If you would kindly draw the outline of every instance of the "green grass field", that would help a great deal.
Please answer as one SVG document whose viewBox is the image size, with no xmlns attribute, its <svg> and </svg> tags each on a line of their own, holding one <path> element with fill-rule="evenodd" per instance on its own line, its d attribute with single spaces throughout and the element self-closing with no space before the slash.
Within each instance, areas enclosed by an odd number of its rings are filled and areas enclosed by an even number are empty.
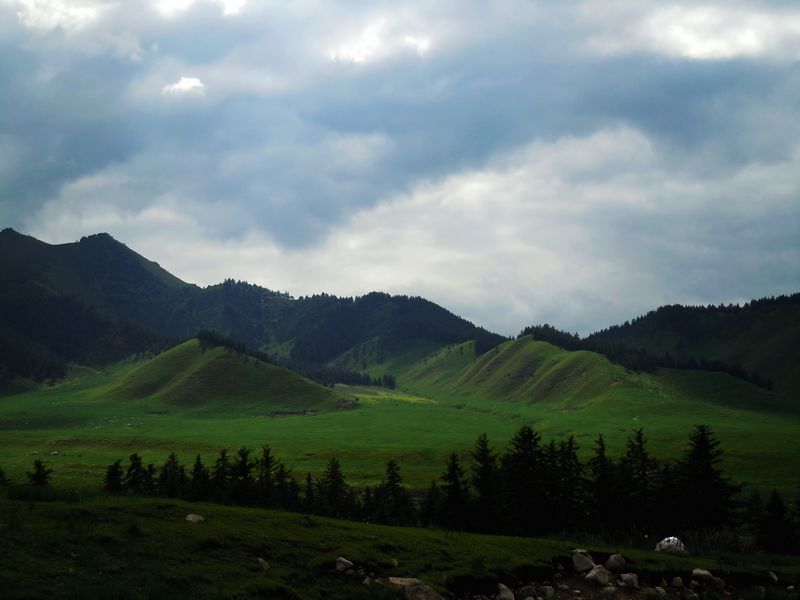
<svg viewBox="0 0 800 600">
<path fill-rule="evenodd" d="M 723 555 L 676 557 L 630 548 L 595 546 L 579 541 L 515 538 L 363 524 L 290 513 L 169 500 L 98 496 L 80 501 L 38 500 L 30 493 L 21 496 L 0 490 L 0 590 L 4 599 L 40 598 L 125 599 L 164 598 L 261 598 L 322 599 L 401 598 L 400 594 L 375 585 L 365 587 L 361 578 L 335 572 L 335 559 L 342 555 L 381 579 L 390 576 L 415 576 L 434 588 L 462 597 L 465 592 L 494 594 L 498 580 L 512 586 L 553 578 L 555 558 L 568 558 L 572 547 L 587 547 L 598 557 L 620 550 L 626 555 L 631 568 L 657 583 L 662 576 L 688 575 L 694 567 L 707 568 L 739 586 L 739 581 L 766 582 L 766 570 L 773 570 L 785 582 L 800 578 L 796 558 L 763 555 Z M 189 512 L 202 515 L 207 521 L 193 524 L 184 519 Z M 271 567 L 265 574 L 257 559 L 265 559 Z M 591 590 L 581 596 L 591 598 Z"/>
<path fill-rule="evenodd" d="M 330 457 L 339 457 L 349 481 L 357 486 L 379 481 L 388 458 L 398 459 L 407 483 L 420 489 L 442 473 L 445 455 L 454 450 L 466 454 L 479 434 L 486 431 L 497 449 L 503 449 L 510 436 L 523 424 L 532 424 L 547 439 L 575 435 L 586 458 L 598 433 L 606 435 L 612 454 L 621 454 L 626 436 L 635 428 L 644 427 L 652 452 L 660 458 L 678 458 L 694 424 L 711 424 L 726 450 L 724 469 L 733 478 L 765 490 L 775 487 L 794 495 L 800 476 L 800 460 L 794 451 L 800 419 L 771 407 L 769 394 L 726 375 L 671 371 L 654 374 L 631 374 L 591 353 L 566 353 L 547 344 L 523 340 L 512 342 L 476 360 L 470 346 L 455 346 L 428 357 L 400 377 L 401 390 L 339 386 L 332 391 L 298 378 L 290 373 L 219 348 L 202 351 L 196 342 L 188 343 L 144 363 L 125 363 L 100 371 L 84 370 L 60 386 L 0 397 L 0 466 L 15 480 L 22 482 L 33 458 L 43 458 L 54 471 L 55 484 L 97 489 L 106 464 L 140 451 L 146 462 L 161 463 L 172 450 L 187 464 L 199 453 L 210 463 L 218 449 L 267 444 L 300 476 L 321 471 Z M 358 399 L 357 409 L 338 409 L 340 399 Z M 536 373 L 534 383 L 522 379 L 524 371 Z"/>
</svg>

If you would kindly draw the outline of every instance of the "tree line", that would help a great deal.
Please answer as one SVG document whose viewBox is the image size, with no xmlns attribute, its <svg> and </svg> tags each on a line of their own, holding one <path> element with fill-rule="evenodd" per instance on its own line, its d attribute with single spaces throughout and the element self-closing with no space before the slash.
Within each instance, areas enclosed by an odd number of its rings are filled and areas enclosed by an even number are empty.
<svg viewBox="0 0 800 600">
<path fill-rule="evenodd" d="M 525 327 L 517 337 L 530 336 L 536 340 L 547 342 L 569 351 L 587 350 L 604 355 L 612 362 L 636 372 L 652 372 L 659 368 L 691 370 L 699 370 L 724 373 L 751 383 L 764 389 L 772 390 L 774 382 L 754 372 L 748 372 L 741 366 L 714 359 L 699 357 L 675 358 L 668 353 L 660 354 L 653 353 L 642 347 L 636 347 L 603 335 L 604 331 L 582 339 L 577 333 L 573 334 L 560 330 L 548 324 Z"/>
<path fill-rule="evenodd" d="M 430 526 L 456 530 L 529 536 L 597 534 L 604 538 L 677 535 L 729 531 L 740 531 L 757 547 L 771 552 L 800 553 L 800 490 L 791 507 L 775 489 L 765 502 L 756 491 L 741 501 L 741 488 L 725 477 L 719 466 L 723 452 L 711 429 L 701 424 L 692 431 L 682 457 L 673 461 L 658 461 L 651 455 L 643 429 L 634 430 L 626 440 L 623 454 L 615 458 L 610 456 L 603 435 L 597 436 L 589 460 L 581 462 L 575 437 L 545 443 L 531 426 L 523 426 L 513 435 L 505 452 L 496 452 L 485 433 L 479 436 L 468 455 L 449 454 L 442 475 L 422 494 L 413 493 L 404 485 L 399 463 L 389 459 L 382 482 L 359 490 L 348 484 L 339 459 L 331 458 L 320 476 L 306 475 L 300 479 L 265 445 L 256 452 L 244 447 L 232 454 L 223 448 L 208 466 L 199 454 L 190 468 L 182 464 L 172 452 L 161 466 L 145 464 L 138 452 L 131 455 L 126 466 L 120 459 L 106 468 L 103 487 L 108 493 L 158 496 L 280 509 L 383 524 Z M 31 484 L 46 485 L 51 471 L 38 459 L 28 476 Z M 1 469 L 0 483 L 9 483 Z"/>
</svg>

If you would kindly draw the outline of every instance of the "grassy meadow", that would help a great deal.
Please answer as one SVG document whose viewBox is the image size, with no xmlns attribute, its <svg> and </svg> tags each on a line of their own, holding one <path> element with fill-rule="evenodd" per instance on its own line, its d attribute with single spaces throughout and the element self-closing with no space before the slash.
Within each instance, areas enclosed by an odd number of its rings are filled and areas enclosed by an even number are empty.
<svg viewBox="0 0 800 600">
<path fill-rule="evenodd" d="M 407 484 L 420 489 L 442 473 L 445 456 L 453 450 L 466 454 L 479 434 L 486 431 L 496 448 L 502 450 L 512 434 L 523 424 L 532 424 L 546 439 L 575 435 L 586 459 L 598 433 L 606 435 L 612 455 L 621 454 L 627 434 L 643 426 L 653 454 L 660 458 L 678 458 L 694 424 L 711 424 L 725 451 L 724 471 L 732 478 L 766 490 L 775 487 L 793 495 L 800 477 L 800 460 L 794 452 L 800 418 L 770 405 L 770 395 L 748 384 L 721 374 L 671 371 L 634 375 L 592 353 L 565 353 L 546 343 L 511 341 L 477 360 L 470 347 L 453 346 L 430 355 L 399 378 L 400 389 L 338 386 L 333 391 L 302 380 L 291 373 L 220 348 L 203 351 L 197 342 L 186 343 L 149 361 L 125 363 L 97 371 L 85 369 L 60 385 L 0 397 L 0 465 L 13 480 L 22 481 L 34 458 L 43 458 L 54 471 L 54 485 L 97 489 L 107 464 L 138 451 L 146 461 L 161 464 L 172 450 L 188 465 L 198 453 L 210 464 L 219 448 L 258 447 L 266 442 L 301 478 L 305 472 L 319 473 L 331 456 L 340 458 L 349 481 L 357 485 L 379 482 L 387 459 L 398 459 Z M 357 399 L 356 408 L 341 408 L 341 399 Z M 535 382 L 520 380 L 525 372 L 534 374 Z"/>
</svg>

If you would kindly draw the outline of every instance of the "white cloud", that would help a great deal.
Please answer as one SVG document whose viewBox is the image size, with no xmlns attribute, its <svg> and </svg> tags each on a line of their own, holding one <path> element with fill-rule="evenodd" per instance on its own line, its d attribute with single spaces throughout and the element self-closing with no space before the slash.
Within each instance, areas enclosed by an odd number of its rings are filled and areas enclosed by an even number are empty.
<svg viewBox="0 0 800 600">
<path fill-rule="evenodd" d="M 115 3 L 92 0 L 2 0 L 2 4 L 8 5 L 15 9 L 20 22 L 27 28 L 43 30 L 60 29 L 67 31 L 79 30 L 93 23 L 103 11 L 113 7 Z"/>
<path fill-rule="evenodd" d="M 162 94 L 166 96 L 200 96 L 205 95 L 206 87 L 204 83 L 199 79 L 195 77 L 182 77 L 176 82 L 163 87 Z"/>
<path fill-rule="evenodd" d="M 401 17 L 395 16 L 386 16 L 371 22 L 355 36 L 345 37 L 345 41 L 340 41 L 327 51 L 327 57 L 334 62 L 359 64 L 380 61 L 398 55 L 404 50 L 410 49 L 421 57 L 425 56 L 431 48 L 431 41 L 429 37 L 406 33 L 407 26 Z"/>
<path fill-rule="evenodd" d="M 196 0 L 155 0 L 155 6 L 158 12 L 166 18 L 172 18 L 186 11 L 196 3 Z M 239 14 L 249 0 L 211 0 L 213 3 L 222 6 L 224 16 L 231 16 Z"/>
<path fill-rule="evenodd" d="M 640 3 L 617 2 L 599 11 L 595 3 L 583 3 L 577 11 L 588 30 L 589 45 L 592 49 L 607 53 L 619 53 L 643 50 L 693 60 L 720 60 L 741 57 L 768 57 L 792 60 L 800 59 L 800 9 L 736 3 L 715 4 L 655 3 Z"/>
</svg>

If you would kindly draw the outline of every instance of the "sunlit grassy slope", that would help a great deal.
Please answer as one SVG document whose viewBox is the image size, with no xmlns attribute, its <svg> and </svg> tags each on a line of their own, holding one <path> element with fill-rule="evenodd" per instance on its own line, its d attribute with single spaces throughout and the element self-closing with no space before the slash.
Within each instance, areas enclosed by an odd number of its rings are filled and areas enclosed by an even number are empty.
<svg viewBox="0 0 800 600">
<path fill-rule="evenodd" d="M 190 340 L 150 360 L 98 391 L 111 399 L 124 402 L 144 399 L 162 403 L 167 407 L 174 406 L 192 407 L 208 411 L 251 411 L 263 413 L 277 412 L 301 412 L 305 410 L 332 408 L 338 399 L 333 392 L 290 371 L 237 353 L 225 347 L 205 347 L 197 340 Z"/>
</svg>

